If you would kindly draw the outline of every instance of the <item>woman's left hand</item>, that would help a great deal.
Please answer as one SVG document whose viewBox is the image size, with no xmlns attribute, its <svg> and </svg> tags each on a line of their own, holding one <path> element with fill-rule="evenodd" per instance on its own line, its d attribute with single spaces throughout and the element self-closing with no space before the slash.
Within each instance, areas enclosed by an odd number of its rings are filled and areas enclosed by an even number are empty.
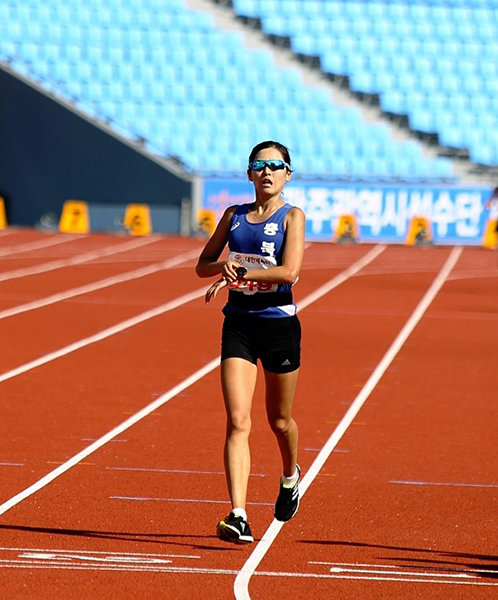
<svg viewBox="0 0 498 600">
<path fill-rule="evenodd" d="M 205 295 L 205 302 L 208 303 L 215 298 L 220 290 L 228 285 L 228 281 L 223 277 L 212 284 L 207 291 Z"/>
</svg>

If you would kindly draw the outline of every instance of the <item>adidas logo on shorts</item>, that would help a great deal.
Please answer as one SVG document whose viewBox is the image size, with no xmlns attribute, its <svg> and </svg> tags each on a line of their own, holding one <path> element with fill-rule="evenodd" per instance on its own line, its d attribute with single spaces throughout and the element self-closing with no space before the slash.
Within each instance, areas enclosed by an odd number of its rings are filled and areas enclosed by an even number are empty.
<svg viewBox="0 0 498 600">
<path fill-rule="evenodd" d="M 290 362 L 287 358 L 285 361 L 281 363 L 281 366 L 290 366 L 291 363 Z"/>
</svg>

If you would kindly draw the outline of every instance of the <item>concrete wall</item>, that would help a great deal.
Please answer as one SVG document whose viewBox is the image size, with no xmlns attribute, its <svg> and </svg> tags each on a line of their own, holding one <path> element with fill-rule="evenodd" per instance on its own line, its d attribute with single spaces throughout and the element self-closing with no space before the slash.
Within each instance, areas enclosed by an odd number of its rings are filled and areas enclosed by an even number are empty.
<svg viewBox="0 0 498 600">
<path fill-rule="evenodd" d="M 169 171 L 163 166 L 60 103 L 4 70 L 0 69 L 0 194 L 6 201 L 7 220 L 10 225 L 33 226 L 39 223 L 43 215 L 51 213 L 59 217 L 64 200 L 75 199 L 102 206 L 125 205 L 129 203 L 146 203 L 168 218 L 161 218 L 161 230 L 171 233 L 180 233 L 182 204 L 192 198 L 192 185 L 191 181 Z"/>
</svg>

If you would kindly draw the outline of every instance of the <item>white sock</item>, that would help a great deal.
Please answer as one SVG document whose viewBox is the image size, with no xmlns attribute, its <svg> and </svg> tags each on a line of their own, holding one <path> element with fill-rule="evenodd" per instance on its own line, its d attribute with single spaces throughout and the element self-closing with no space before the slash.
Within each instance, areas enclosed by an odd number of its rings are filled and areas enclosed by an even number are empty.
<svg viewBox="0 0 498 600">
<path fill-rule="evenodd" d="M 283 486 L 287 488 L 291 488 L 297 483 L 299 476 L 299 474 L 297 468 L 296 468 L 295 472 L 292 476 L 288 477 L 284 475 L 282 475 L 281 479 Z"/>
<path fill-rule="evenodd" d="M 231 512 L 236 516 L 242 517 L 246 522 L 247 520 L 247 514 L 245 510 L 246 509 L 236 507 L 234 508 L 233 508 Z"/>
</svg>

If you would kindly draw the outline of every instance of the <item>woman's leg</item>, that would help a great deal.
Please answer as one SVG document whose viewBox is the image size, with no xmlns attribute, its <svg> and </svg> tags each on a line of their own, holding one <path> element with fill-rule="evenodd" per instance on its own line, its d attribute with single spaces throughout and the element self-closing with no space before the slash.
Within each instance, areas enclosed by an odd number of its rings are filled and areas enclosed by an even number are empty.
<svg viewBox="0 0 498 600">
<path fill-rule="evenodd" d="M 274 515 L 277 520 L 285 522 L 291 519 L 297 512 L 299 505 L 299 488 L 300 470 L 297 464 L 298 436 L 298 429 L 296 423 L 291 415 L 298 375 L 298 369 L 289 373 L 279 374 L 265 371 L 266 383 L 266 407 L 269 423 L 277 439 L 282 460 L 283 476 L 280 483 L 279 493 L 274 508 Z"/>
<path fill-rule="evenodd" d="M 299 368 L 289 373 L 280 374 L 270 372 L 265 370 L 266 390 L 266 408 L 268 421 L 273 432 L 276 436 L 282 460 L 283 475 L 290 477 L 296 473 L 298 441 L 298 427 L 292 416 L 292 407 L 298 378 Z"/>
<path fill-rule="evenodd" d="M 221 362 L 221 374 L 222 388 L 227 416 L 227 424 L 224 454 L 225 467 L 228 489 L 233 508 L 245 508 L 251 463 L 249 443 L 249 436 L 251 428 L 251 410 L 257 375 L 257 366 L 251 362 L 241 358 L 227 358 Z"/>
</svg>

